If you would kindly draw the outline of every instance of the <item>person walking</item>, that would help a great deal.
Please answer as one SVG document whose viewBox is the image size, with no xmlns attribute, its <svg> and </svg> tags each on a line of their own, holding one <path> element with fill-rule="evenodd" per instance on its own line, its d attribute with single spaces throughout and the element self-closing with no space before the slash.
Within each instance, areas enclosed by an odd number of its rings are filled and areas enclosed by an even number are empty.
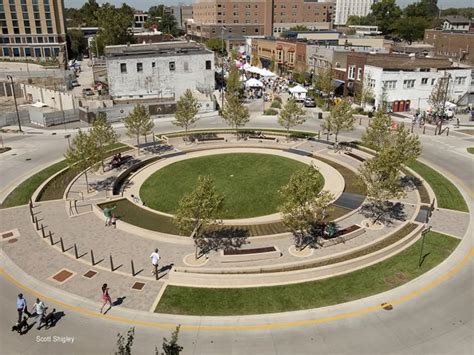
<svg viewBox="0 0 474 355">
<path fill-rule="evenodd" d="M 31 315 L 28 311 L 27 308 L 27 304 L 25 299 L 24 298 L 22 293 L 21 292 L 18 296 L 16 304 L 17 305 L 18 319 L 18 323 L 21 323 L 23 318 L 23 313 L 24 313 L 29 317 L 31 317 Z"/>
<path fill-rule="evenodd" d="M 37 297 L 36 302 L 33 306 L 34 310 L 34 312 L 33 316 L 38 317 L 39 317 L 39 321 L 37 329 L 39 330 L 41 327 L 42 323 L 44 323 L 44 319 L 46 307 L 42 301 L 38 298 Z"/>
<path fill-rule="evenodd" d="M 103 304 L 101 308 L 100 313 L 102 314 L 103 309 L 106 304 L 109 303 L 109 307 L 105 313 L 104 314 L 112 307 L 112 303 L 111 298 L 108 291 L 109 291 L 108 285 L 105 282 L 102 287 L 102 299 L 104 303 Z"/>
<path fill-rule="evenodd" d="M 153 268 L 152 273 L 153 274 L 155 275 L 156 279 L 158 279 L 158 269 L 160 257 L 158 248 L 156 248 L 154 252 L 150 255 L 150 257 L 152 261 Z"/>
</svg>

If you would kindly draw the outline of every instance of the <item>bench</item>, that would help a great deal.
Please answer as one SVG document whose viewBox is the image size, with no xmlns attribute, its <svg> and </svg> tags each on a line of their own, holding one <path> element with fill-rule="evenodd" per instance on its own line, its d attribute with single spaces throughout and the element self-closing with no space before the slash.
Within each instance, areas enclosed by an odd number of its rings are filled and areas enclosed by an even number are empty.
<svg viewBox="0 0 474 355">
<path fill-rule="evenodd" d="M 131 155 L 124 155 L 126 156 L 122 156 L 119 162 L 113 162 L 113 160 L 110 161 L 109 165 L 111 169 L 117 168 L 124 164 L 125 163 L 129 161 L 133 158 Z"/>
<path fill-rule="evenodd" d="M 345 152 L 345 154 L 361 162 L 365 162 L 366 160 L 366 159 L 355 154 L 350 152 Z"/>
<path fill-rule="evenodd" d="M 251 261 L 266 260 L 281 257 L 282 253 L 274 246 L 269 247 L 248 248 L 244 249 L 229 249 L 221 251 L 221 263 L 236 262 L 242 262 Z"/>
</svg>

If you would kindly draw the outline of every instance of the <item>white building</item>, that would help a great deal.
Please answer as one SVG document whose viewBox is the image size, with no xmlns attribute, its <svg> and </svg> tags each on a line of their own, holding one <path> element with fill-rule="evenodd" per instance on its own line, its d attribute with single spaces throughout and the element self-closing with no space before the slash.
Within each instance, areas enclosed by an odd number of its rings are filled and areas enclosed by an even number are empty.
<svg viewBox="0 0 474 355">
<path fill-rule="evenodd" d="M 335 10 L 334 21 L 335 25 L 345 25 L 347 21 L 349 16 L 365 16 L 369 14 L 373 3 L 377 0 L 335 0 Z"/>
<path fill-rule="evenodd" d="M 107 46 L 105 50 L 108 81 L 110 95 L 116 100 L 142 100 L 175 101 L 188 89 L 207 94 L 212 93 L 215 87 L 214 68 L 214 53 L 202 47 L 194 42 L 176 41 L 150 44 L 143 44 Z"/>
<path fill-rule="evenodd" d="M 470 20 L 462 16 L 448 16 L 444 19 L 443 26 L 443 31 L 458 32 L 469 32 L 470 26 Z"/>
<path fill-rule="evenodd" d="M 470 91 L 472 76 L 472 68 L 453 67 L 449 64 L 445 66 L 432 67 L 426 66 L 422 66 L 396 70 L 388 65 L 365 65 L 364 72 L 364 79 L 374 92 L 375 102 L 376 107 L 382 104 L 385 95 L 385 100 L 390 108 L 395 112 L 404 112 L 413 111 L 419 109 L 423 111 L 430 109 L 429 98 L 437 82 L 441 80 L 448 85 L 448 89 L 447 100 L 455 104 Z"/>
</svg>

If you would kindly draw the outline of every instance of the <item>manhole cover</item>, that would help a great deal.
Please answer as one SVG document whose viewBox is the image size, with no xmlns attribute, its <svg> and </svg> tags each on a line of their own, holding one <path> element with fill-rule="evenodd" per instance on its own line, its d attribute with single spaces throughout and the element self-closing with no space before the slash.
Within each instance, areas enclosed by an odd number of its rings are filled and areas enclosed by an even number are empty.
<svg viewBox="0 0 474 355">
<path fill-rule="evenodd" d="M 11 244 L 16 242 L 19 240 L 16 238 L 12 238 L 14 239 L 11 239 L 7 242 Z"/>
<path fill-rule="evenodd" d="M 52 277 L 53 279 L 59 282 L 63 282 L 69 278 L 73 275 L 73 273 L 67 270 L 62 270 L 56 274 Z"/>
<path fill-rule="evenodd" d="M 4 239 L 12 237 L 14 234 L 12 232 L 8 232 L 3 234 L 2 233 L 2 238 Z"/>
<path fill-rule="evenodd" d="M 143 288 L 145 285 L 145 283 L 141 282 L 135 282 L 132 287 L 132 289 L 139 290 L 143 289 Z"/>
<path fill-rule="evenodd" d="M 96 271 L 90 270 L 86 272 L 83 276 L 90 279 L 90 278 L 94 277 L 97 273 Z"/>
</svg>

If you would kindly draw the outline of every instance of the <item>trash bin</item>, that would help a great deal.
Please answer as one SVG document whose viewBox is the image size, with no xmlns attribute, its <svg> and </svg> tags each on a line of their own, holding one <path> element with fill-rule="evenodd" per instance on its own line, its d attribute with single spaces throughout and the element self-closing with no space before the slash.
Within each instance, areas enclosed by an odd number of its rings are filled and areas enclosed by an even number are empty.
<svg viewBox="0 0 474 355">
<path fill-rule="evenodd" d="M 322 112 L 318 112 L 318 119 L 323 119 L 323 115 Z"/>
</svg>

